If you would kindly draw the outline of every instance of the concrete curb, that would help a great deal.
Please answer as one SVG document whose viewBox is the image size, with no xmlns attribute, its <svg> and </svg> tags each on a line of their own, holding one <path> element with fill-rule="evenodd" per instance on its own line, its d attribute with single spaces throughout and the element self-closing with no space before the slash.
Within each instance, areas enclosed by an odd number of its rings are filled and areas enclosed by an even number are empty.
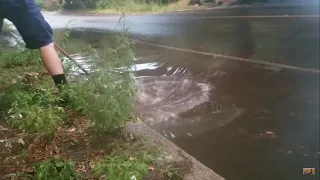
<svg viewBox="0 0 320 180">
<path fill-rule="evenodd" d="M 171 154 L 173 162 L 186 162 L 190 165 L 190 169 L 188 173 L 184 176 L 183 180 L 223 180 L 225 179 L 198 161 L 193 157 L 164 137 L 150 127 L 145 123 L 140 120 L 136 122 L 132 123 L 134 122 L 127 123 L 126 129 L 132 134 L 139 137 L 145 137 L 148 143 L 157 148 L 162 149 L 168 154 Z"/>
</svg>

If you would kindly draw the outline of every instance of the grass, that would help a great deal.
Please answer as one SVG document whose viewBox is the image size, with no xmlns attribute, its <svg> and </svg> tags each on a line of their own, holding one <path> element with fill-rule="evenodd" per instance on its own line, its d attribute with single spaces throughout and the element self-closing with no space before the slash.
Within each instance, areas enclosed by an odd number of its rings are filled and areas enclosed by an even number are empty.
<svg viewBox="0 0 320 180">
<path fill-rule="evenodd" d="M 75 172 L 76 165 L 75 162 L 69 160 L 69 161 L 62 159 L 59 157 L 55 157 L 51 159 L 47 159 L 35 165 L 35 172 L 36 172 L 34 176 L 35 179 L 43 179 L 50 180 L 48 179 L 57 180 L 66 180 L 66 179 L 70 180 L 77 179 L 77 176 Z"/>
<path fill-rule="evenodd" d="M 126 179 L 132 179 L 133 177 L 137 179 L 143 179 L 144 175 L 147 174 L 148 170 L 149 163 L 153 162 L 155 159 L 155 157 L 147 152 L 140 152 L 136 155 L 130 154 L 123 154 L 116 156 L 111 157 L 107 157 L 101 160 L 94 165 L 93 171 L 96 177 L 101 177 L 105 175 L 107 175 L 109 179 L 119 180 Z"/>
<path fill-rule="evenodd" d="M 2 52 L 1 57 L 4 61 L 2 62 L 2 66 L 5 68 L 11 68 L 21 66 L 29 66 L 38 65 L 41 63 L 41 59 L 39 55 L 39 52 L 35 50 L 21 50 L 23 51 L 15 52 Z"/>
<path fill-rule="evenodd" d="M 170 166 L 159 163 L 162 156 L 160 152 L 149 146 L 140 139 L 134 138 L 123 130 L 125 123 L 134 117 L 131 105 L 134 99 L 136 90 L 131 70 L 134 54 L 132 50 L 134 45 L 124 31 L 109 41 L 110 46 L 106 47 L 103 54 L 98 54 L 89 46 L 86 53 L 91 55 L 87 62 L 92 66 L 90 75 L 78 82 L 69 74 L 69 81 L 73 82 L 63 88 L 62 93 L 54 86 L 51 78 L 43 68 L 38 51 L 25 50 L 13 51 L 1 51 L 0 56 L 0 68 L 1 72 L 0 79 L 0 157 L 3 161 L 0 166 L 0 176 L 9 179 L 17 179 L 30 178 L 42 180 L 55 179 L 76 179 L 87 178 L 124 179 L 135 176 L 138 180 L 156 169 L 161 180 L 165 179 L 175 173 Z M 69 97 L 69 106 L 64 107 L 60 102 L 65 96 Z M 72 68 L 70 64 L 64 67 L 67 71 Z M 68 41 L 63 44 L 67 45 Z"/>
<path fill-rule="evenodd" d="M 110 40 L 112 47 L 107 47 L 104 51 L 105 53 L 99 56 L 96 53 L 90 46 L 88 54 L 93 54 L 94 57 L 88 59 L 87 63 L 90 64 L 91 73 L 87 80 L 80 84 L 75 84 L 67 87 L 65 90 L 70 99 L 70 105 L 73 109 L 80 110 L 83 115 L 93 120 L 93 123 L 97 131 L 106 132 L 112 131 L 122 127 L 128 121 L 130 116 L 132 116 L 132 106 L 136 91 L 135 83 L 133 77 L 132 67 L 134 63 L 134 54 L 132 50 L 133 44 L 126 34 L 120 33 L 112 40 Z"/>
<path fill-rule="evenodd" d="M 41 61 L 39 52 L 30 50 L 22 50 L 24 51 L 5 53 L 1 53 L 0 57 L 2 60 L 2 67 L 6 69 L 4 72 L 12 71 L 16 67 L 33 67 L 32 70 L 28 71 L 27 70 L 23 73 L 15 75 L 7 73 L 0 79 L 10 78 L 11 82 L 3 93 L 0 94 L 0 109 L 5 120 L 11 125 L 19 130 L 33 132 L 50 133 L 56 124 L 64 118 L 65 114 L 64 109 L 58 105 L 60 98 L 57 94 L 57 92 L 52 85 L 50 77 L 41 75 L 45 73 L 41 67 Z"/>
</svg>

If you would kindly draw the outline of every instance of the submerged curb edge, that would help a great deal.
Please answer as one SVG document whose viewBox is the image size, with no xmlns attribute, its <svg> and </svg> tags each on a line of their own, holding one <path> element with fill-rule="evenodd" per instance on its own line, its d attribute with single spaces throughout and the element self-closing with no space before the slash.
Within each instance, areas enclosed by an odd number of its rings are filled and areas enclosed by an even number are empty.
<svg viewBox="0 0 320 180">
<path fill-rule="evenodd" d="M 224 178 L 219 175 L 209 168 L 204 165 L 198 161 L 193 157 L 183 150 L 167 139 L 154 130 L 144 122 L 138 119 L 138 122 L 130 122 L 126 124 L 126 130 L 130 133 L 136 136 L 145 137 L 148 143 L 157 148 L 162 149 L 167 153 L 171 155 L 174 162 L 187 162 L 190 166 L 189 172 L 184 175 L 184 180 L 224 180 Z"/>
</svg>

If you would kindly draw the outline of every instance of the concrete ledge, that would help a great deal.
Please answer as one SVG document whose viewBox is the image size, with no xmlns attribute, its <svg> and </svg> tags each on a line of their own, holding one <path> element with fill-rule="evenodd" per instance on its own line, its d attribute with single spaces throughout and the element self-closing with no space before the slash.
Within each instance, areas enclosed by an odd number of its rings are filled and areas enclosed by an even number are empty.
<svg viewBox="0 0 320 180">
<path fill-rule="evenodd" d="M 132 122 L 128 123 L 126 129 L 132 134 L 139 137 L 145 137 L 148 143 L 157 148 L 164 150 L 166 154 L 170 154 L 172 157 L 172 162 L 186 162 L 190 166 L 189 173 L 185 174 L 183 179 L 188 180 L 223 180 L 225 179 L 198 161 L 193 157 L 164 137 L 150 127 L 145 123 L 140 120 L 136 122 L 132 123 Z"/>
</svg>

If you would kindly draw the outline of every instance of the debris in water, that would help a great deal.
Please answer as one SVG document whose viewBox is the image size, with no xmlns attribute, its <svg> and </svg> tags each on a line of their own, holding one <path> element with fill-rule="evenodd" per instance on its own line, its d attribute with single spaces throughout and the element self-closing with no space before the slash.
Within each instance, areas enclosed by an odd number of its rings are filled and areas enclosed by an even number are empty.
<svg viewBox="0 0 320 180">
<path fill-rule="evenodd" d="M 265 117 L 264 117 L 260 117 L 260 119 L 269 119 Z"/>
<path fill-rule="evenodd" d="M 246 131 L 242 129 L 237 129 L 237 133 L 238 132 L 242 134 L 246 133 Z M 259 134 L 262 135 L 264 134 Z"/>
<path fill-rule="evenodd" d="M 271 131 L 266 131 L 265 134 L 270 136 L 274 138 L 278 136 L 273 132 Z"/>
<path fill-rule="evenodd" d="M 191 137 L 193 135 L 191 133 L 187 133 L 187 135 Z"/>
<path fill-rule="evenodd" d="M 292 151 L 290 150 L 289 149 L 288 154 L 292 154 Z"/>
<path fill-rule="evenodd" d="M 300 145 L 297 146 L 304 149 L 307 148 L 307 147 Z"/>
<path fill-rule="evenodd" d="M 175 138 L 176 137 L 173 133 L 169 131 L 170 134 L 172 138 Z"/>
</svg>

